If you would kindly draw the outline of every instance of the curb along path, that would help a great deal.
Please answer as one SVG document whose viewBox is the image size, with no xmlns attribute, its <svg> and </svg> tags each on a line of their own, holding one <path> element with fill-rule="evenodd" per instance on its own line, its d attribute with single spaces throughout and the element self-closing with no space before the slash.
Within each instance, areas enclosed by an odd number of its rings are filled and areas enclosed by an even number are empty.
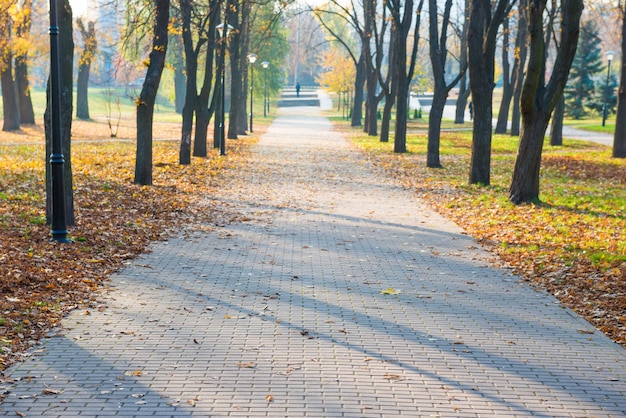
<svg viewBox="0 0 626 418">
<path fill-rule="evenodd" d="M 8 370 L 14 382 L 6 386 L 10 393 L 0 407 L 2 416 L 182 417 L 261 416 L 281 417 L 480 416 L 626 416 L 626 352 L 544 292 L 535 291 L 507 271 L 490 267 L 487 253 L 452 224 L 422 205 L 410 192 L 387 180 L 337 134 L 316 108 L 292 108 L 280 110 L 280 115 L 253 151 L 251 163 L 233 175 L 219 199 L 243 212 L 246 220 L 205 232 L 197 231 L 154 244 L 151 251 L 114 276 L 100 310 L 73 312 L 64 322 L 65 331 L 50 340 L 27 361 Z"/>
</svg>

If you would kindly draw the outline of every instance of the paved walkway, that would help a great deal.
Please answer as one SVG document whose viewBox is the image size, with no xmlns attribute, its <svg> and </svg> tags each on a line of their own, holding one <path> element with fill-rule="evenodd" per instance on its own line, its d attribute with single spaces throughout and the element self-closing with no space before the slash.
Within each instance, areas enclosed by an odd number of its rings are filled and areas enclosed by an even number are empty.
<svg viewBox="0 0 626 418">
<path fill-rule="evenodd" d="M 64 330 L 49 340 L 30 359 L 9 371 L 15 382 L 3 388 L 11 392 L 0 409 L 3 416 L 180 417 L 265 416 L 278 417 L 515 416 L 574 417 L 626 417 L 626 353 L 546 293 L 534 290 L 509 272 L 489 266 L 489 255 L 455 226 L 427 208 L 409 192 L 387 180 L 341 138 L 315 108 L 285 108 L 254 151 L 253 163 L 237 174 L 248 181 L 233 183 L 220 198 L 243 213 L 245 221 L 203 232 L 185 233 L 153 246 L 152 252 L 138 259 L 114 277 L 100 309 L 75 311 L 64 322 Z"/>
</svg>

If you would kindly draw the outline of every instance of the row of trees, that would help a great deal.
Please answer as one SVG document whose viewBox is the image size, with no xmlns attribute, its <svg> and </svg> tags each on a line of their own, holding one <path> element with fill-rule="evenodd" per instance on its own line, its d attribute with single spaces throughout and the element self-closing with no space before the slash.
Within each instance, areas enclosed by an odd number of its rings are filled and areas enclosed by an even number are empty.
<svg viewBox="0 0 626 418">
<path fill-rule="evenodd" d="M 134 183 L 149 186 L 152 182 L 152 131 L 154 109 L 163 72 L 166 66 L 176 66 L 177 84 L 184 84 L 184 89 L 177 89 L 183 119 L 179 160 L 181 164 L 191 164 L 191 156 L 206 157 L 209 123 L 214 120 L 214 147 L 219 145 L 223 122 L 214 116 L 228 110 L 221 108 L 226 85 L 230 90 L 228 138 L 234 139 L 247 131 L 248 54 L 256 53 L 262 61 L 270 61 L 270 74 L 277 74 L 288 52 L 287 35 L 281 25 L 286 4 L 278 5 L 268 0 L 260 1 L 208 0 L 203 1 L 179 0 L 92 2 L 107 8 L 108 13 L 117 13 L 106 29 L 98 29 L 104 21 L 79 19 L 74 20 L 69 0 L 57 0 L 61 51 L 61 133 L 65 163 L 66 217 L 69 225 L 74 224 L 71 161 L 71 131 L 73 110 L 74 64 L 74 38 L 80 39 L 77 72 L 77 118 L 89 119 L 88 92 L 90 71 L 98 53 L 98 40 L 106 40 L 115 51 L 117 64 L 127 64 L 121 71 L 127 71 L 128 63 L 143 64 L 145 73 L 140 91 L 135 100 L 137 112 L 137 148 Z M 29 33 L 32 18 L 45 22 L 46 3 L 42 1 L 22 0 L 0 0 L 0 28 L 3 32 L 0 42 L 0 71 L 4 108 L 4 130 L 18 130 L 21 124 L 35 124 L 28 84 L 28 51 L 47 51 L 47 45 Z M 50 119 L 47 110 L 43 120 L 46 128 L 47 156 L 51 154 Z M 51 182 L 49 172 L 47 176 L 48 197 L 48 222 L 51 218 Z M 224 85 L 220 74 L 226 66 L 228 76 Z M 109 36 L 106 31 L 120 31 L 119 36 Z M 124 22 L 122 29 L 114 25 L 117 19 Z M 268 79 L 275 89 L 276 75 Z M 218 27 L 228 28 L 220 36 Z M 266 75 L 258 70 L 257 78 Z"/>
<path fill-rule="evenodd" d="M 363 0 L 362 7 L 347 7 L 339 0 L 329 0 L 327 5 L 313 10 L 328 34 L 329 39 L 345 51 L 356 71 L 351 90 L 354 91 L 352 126 L 361 126 L 361 97 L 365 97 L 364 132 L 377 136 L 376 110 L 381 100 L 386 99 L 382 114 L 380 141 L 388 141 L 391 107 L 396 107 L 394 152 L 406 152 L 406 121 L 409 87 L 420 61 L 424 61 L 425 52 L 421 52 L 420 35 L 425 33 L 433 83 L 433 101 L 429 120 L 427 166 L 436 169 L 442 166 L 439 158 L 439 135 L 444 106 L 452 88 L 459 87 L 456 122 L 462 123 L 469 95 L 474 109 L 474 125 L 469 183 L 490 185 L 491 139 L 493 130 L 493 91 L 496 77 L 496 53 L 499 45 L 502 54 L 500 73 L 504 86 L 495 132 L 522 135 L 508 196 L 515 203 L 538 201 L 542 143 L 553 113 L 562 116 L 563 108 L 572 116 L 581 95 L 591 96 L 589 89 L 580 94 L 581 72 L 592 76 L 606 69 L 598 59 L 601 57 L 592 24 L 585 23 L 580 37 L 581 54 L 576 54 L 583 14 L 583 0 L 498 0 L 498 1 L 466 0 L 454 3 L 452 0 L 428 2 Z M 615 156 L 626 141 L 617 122 Z M 597 110 L 598 101 L 583 103 L 582 110 Z M 428 23 L 423 32 L 420 27 L 427 8 Z M 624 5 L 620 2 L 618 8 L 623 18 Z M 590 60 L 590 53 L 600 54 L 600 57 Z M 602 87 L 596 90 L 604 98 Z M 557 105 L 567 102 L 567 106 L 557 108 Z M 625 86 L 618 91 L 623 95 Z"/>
</svg>

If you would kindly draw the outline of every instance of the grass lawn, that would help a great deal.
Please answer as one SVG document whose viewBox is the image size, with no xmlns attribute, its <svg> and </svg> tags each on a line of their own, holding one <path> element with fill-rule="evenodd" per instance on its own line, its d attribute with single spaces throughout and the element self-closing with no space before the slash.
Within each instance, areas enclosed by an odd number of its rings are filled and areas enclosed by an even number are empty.
<svg viewBox="0 0 626 418">
<path fill-rule="evenodd" d="M 393 143 L 380 143 L 376 137 L 369 137 L 337 118 L 336 124 L 359 147 L 371 156 L 378 165 L 429 202 L 439 211 L 462 226 L 467 232 L 501 256 L 503 262 L 537 285 L 550 291 L 616 341 L 626 346 L 626 160 L 611 159 L 611 149 L 601 145 L 565 139 L 563 147 L 545 146 L 542 163 L 540 204 L 515 206 L 508 201 L 508 192 L 519 139 L 506 135 L 494 135 L 493 140 L 492 167 L 492 183 L 488 188 L 468 184 L 471 147 L 471 131 L 442 132 L 441 159 L 444 169 L 426 169 L 427 131 L 423 122 L 410 121 L 406 154 L 393 154 Z"/>
</svg>

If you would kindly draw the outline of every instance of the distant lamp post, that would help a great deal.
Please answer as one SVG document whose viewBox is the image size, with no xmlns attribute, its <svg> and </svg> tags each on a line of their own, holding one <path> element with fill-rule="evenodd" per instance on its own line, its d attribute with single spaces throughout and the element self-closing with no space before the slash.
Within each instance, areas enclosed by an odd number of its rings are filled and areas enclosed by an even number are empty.
<svg viewBox="0 0 626 418">
<path fill-rule="evenodd" d="M 265 118 L 267 115 L 268 102 L 267 95 L 267 70 L 269 66 L 269 61 L 265 61 L 261 63 L 264 69 L 264 110 L 263 112 Z"/>
<path fill-rule="evenodd" d="M 226 155 L 225 125 L 225 84 L 226 76 L 225 78 L 226 56 L 225 58 L 227 40 L 233 27 L 230 25 L 225 25 L 222 23 L 216 27 L 221 41 L 220 49 L 221 57 L 221 66 L 220 70 L 221 74 L 221 89 L 220 106 L 219 141 L 220 155 Z"/>
<path fill-rule="evenodd" d="M 608 109 L 608 94 L 610 78 L 611 63 L 615 55 L 614 51 L 609 51 L 606 53 L 607 65 L 607 76 L 604 95 L 603 118 L 602 122 L 602 126 L 605 126 L 607 117 Z"/>
<path fill-rule="evenodd" d="M 60 47 L 59 38 L 60 30 L 58 24 L 57 0 L 50 0 L 50 25 L 49 29 L 50 41 L 50 100 L 49 104 L 51 111 L 51 132 L 52 152 L 50 156 L 51 191 L 52 195 L 51 233 L 53 241 L 65 243 L 73 242 L 68 237 L 66 214 L 66 196 L 64 174 L 64 166 L 65 162 L 62 150 L 61 127 L 61 104 L 60 81 Z"/>
<path fill-rule="evenodd" d="M 253 133 L 253 94 L 254 72 L 254 63 L 256 62 L 257 58 L 256 54 L 249 54 L 247 57 L 250 64 L 251 73 L 250 80 L 250 109 L 249 124 L 250 132 Z"/>
</svg>

